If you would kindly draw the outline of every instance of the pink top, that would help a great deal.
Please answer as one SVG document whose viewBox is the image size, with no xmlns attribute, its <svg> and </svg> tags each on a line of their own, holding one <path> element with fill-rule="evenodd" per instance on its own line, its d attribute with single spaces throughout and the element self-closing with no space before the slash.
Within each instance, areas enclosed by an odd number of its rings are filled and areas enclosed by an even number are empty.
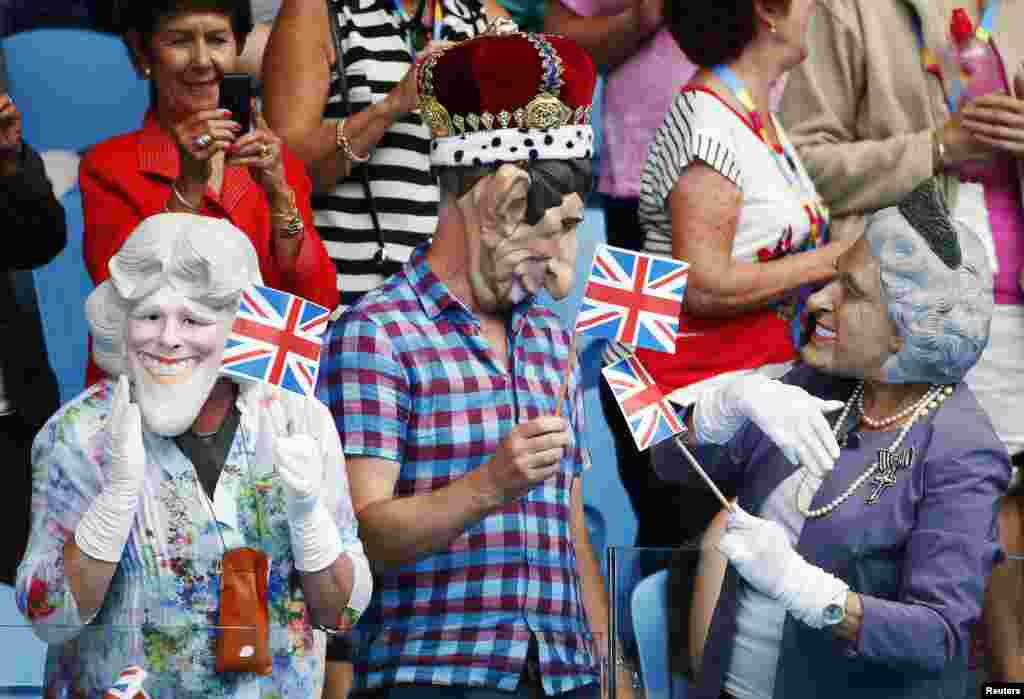
<svg viewBox="0 0 1024 699">
<path fill-rule="evenodd" d="M 961 177 L 963 181 L 976 182 L 984 185 L 986 207 L 999 266 L 999 270 L 994 279 L 994 296 L 996 304 L 1011 305 L 1024 305 L 1024 295 L 1017 280 L 1024 265 L 1024 209 L 1022 209 L 1020 175 L 1016 160 L 1007 155 L 1000 155 L 982 167 L 975 166 L 962 169 Z M 1009 90 L 1004 68 L 1001 77 L 1003 90 Z"/>
<path fill-rule="evenodd" d="M 601 160 L 599 191 L 621 198 L 639 198 L 641 174 L 649 146 L 667 114 L 678 91 L 692 76 L 697 69 L 679 48 L 666 28 L 662 27 L 650 40 L 643 43 L 637 52 L 607 76 L 602 117 L 602 126 L 605 145 Z M 603 16 L 621 13 L 633 4 L 627 0 L 561 0 L 565 6 L 580 16 Z"/>
</svg>

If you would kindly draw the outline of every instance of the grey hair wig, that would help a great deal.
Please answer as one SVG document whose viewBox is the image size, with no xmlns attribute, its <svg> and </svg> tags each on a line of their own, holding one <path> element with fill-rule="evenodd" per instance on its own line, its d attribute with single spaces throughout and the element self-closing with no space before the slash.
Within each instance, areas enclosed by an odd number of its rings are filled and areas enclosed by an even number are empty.
<svg viewBox="0 0 1024 699">
<path fill-rule="evenodd" d="M 958 382 L 978 360 L 987 344 L 993 307 L 993 275 L 981 242 L 967 227 L 952 218 L 934 180 L 929 180 L 902 200 L 899 205 L 881 210 L 870 218 L 865 236 L 873 255 L 880 263 L 882 295 L 904 342 L 901 350 L 888 359 L 884 367 L 886 380 L 892 383 L 914 382 L 947 384 Z"/>
<path fill-rule="evenodd" d="M 164 213 L 145 219 L 135 229 L 109 263 L 110 278 L 98 286 L 86 299 L 86 314 L 93 340 L 93 356 L 97 365 L 111 376 L 117 376 L 125 370 L 124 325 L 129 313 L 136 304 L 164 286 L 170 286 L 188 298 L 217 312 L 236 312 L 241 293 L 249 284 L 261 283 L 256 252 L 245 234 L 226 220 L 188 214 Z"/>
</svg>

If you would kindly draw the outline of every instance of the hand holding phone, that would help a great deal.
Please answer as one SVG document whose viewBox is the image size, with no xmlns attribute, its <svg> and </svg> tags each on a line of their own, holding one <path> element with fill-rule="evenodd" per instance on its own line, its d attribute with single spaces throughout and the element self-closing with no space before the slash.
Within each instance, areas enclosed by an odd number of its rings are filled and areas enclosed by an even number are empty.
<svg viewBox="0 0 1024 699">
<path fill-rule="evenodd" d="M 245 73 L 226 73 L 223 77 L 220 87 L 220 93 L 218 106 L 231 112 L 231 119 L 242 125 L 242 133 L 246 133 L 251 130 L 253 125 L 252 116 L 252 110 L 253 88 L 251 76 Z"/>
</svg>

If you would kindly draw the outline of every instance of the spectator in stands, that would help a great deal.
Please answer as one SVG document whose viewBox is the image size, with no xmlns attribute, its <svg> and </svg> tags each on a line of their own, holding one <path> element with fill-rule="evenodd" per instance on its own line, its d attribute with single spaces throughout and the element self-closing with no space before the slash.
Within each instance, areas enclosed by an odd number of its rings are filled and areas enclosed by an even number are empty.
<svg viewBox="0 0 1024 699">
<path fill-rule="evenodd" d="M 654 138 L 641 180 L 639 218 L 645 230 L 644 251 L 689 261 L 690 270 L 675 355 L 639 349 L 636 354 L 671 401 L 687 406 L 703 391 L 739 375 L 755 372 L 774 378 L 783 375 L 797 355 L 790 324 L 799 310 L 799 295 L 807 286 L 829 280 L 835 274 L 834 263 L 846 245 L 827 242 L 828 213 L 770 107 L 772 85 L 806 57 L 806 29 L 814 3 L 810 0 L 704 0 L 666 4 L 666 24 L 680 48 L 700 69 L 675 97 L 671 108 Z M 701 491 L 678 515 L 684 533 L 696 537 L 720 506 Z M 721 577 L 725 563 L 711 551 L 702 561 L 706 575 Z M 705 616 L 714 605 L 714 597 L 696 600 L 695 614 Z M 703 590 L 718 591 L 715 581 L 704 581 Z"/>
<path fill-rule="evenodd" d="M 989 347 L 965 379 L 993 421 L 1018 470 L 1024 465 L 1024 292 L 1021 275 L 1024 265 L 1024 209 L 1021 204 L 1021 158 L 1024 153 L 1024 69 L 1024 44 L 1018 29 L 1024 21 L 1024 4 L 1017 2 L 960 3 L 893 0 L 822 0 L 809 32 L 811 58 L 793 72 L 781 105 L 784 118 L 795 125 L 792 138 L 817 187 L 836 216 L 836 235 L 851 240 L 862 232 L 865 216 L 894 202 L 928 178 L 939 175 L 954 206 L 953 213 L 984 241 L 994 275 L 995 303 Z M 955 79 L 930 66 L 925 46 L 936 56 L 946 52 L 954 5 L 969 15 L 975 28 L 988 16 L 989 44 L 1000 58 L 1001 72 L 995 77 L 1004 93 L 978 97 L 964 106 L 953 102 Z M 1024 611 L 1018 601 L 1023 567 L 1015 560 L 998 566 L 988 600 L 999 609 L 986 612 L 986 619 L 1005 627 L 977 647 L 983 654 L 987 645 L 995 678 L 1024 681 Z M 1018 542 L 1023 498 L 1014 495 L 1003 502 L 1007 517 L 1019 525 L 1003 529 Z M 1011 553 L 1024 553 L 1020 545 L 1007 540 L 1002 543 Z"/>
<path fill-rule="evenodd" d="M 980 616 L 985 583 L 1000 554 L 995 505 L 1009 483 L 1010 461 L 988 418 L 962 379 L 986 347 L 993 302 L 991 271 L 981 242 L 950 216 L 933 181 L 929 181 L 898 204 L 870 217 L 864 236 L 838 259 L 838 278 L 810 298 L 802 362 L 780 382 L 754 373 L 730 380 L 700 395 L 690 416 L 690 442 L 724 446 L 697 456 L 714 479 L 737 488 L 738 504 L 718 545 L 731 563 L 714 616 L 693 696 L 702 699 L 750 697 L 965 697 L 970 630 Z M 663 476 L 689 477 L 693 472 L 670 441 L 655 452 L 654 463 Z"/>
<path fill-rule="evenodd" d="M 0 52 L 0 214 L 12 238 L 4 253 L 0 278 L 0 333 L 5 339 L 0 357 L 0 460 L 4 465 L 4 491 L 5 528 L 0 556 L 0 582 L 13 586 L 17 566 L 23 554 L 28 537 L 31 493 L 30 445 L 35 434 L 59 405 L 58 385 L 48 360 L 31 275 L 19 272 L 44 265 L 60 253 L 66 242 L 66 225 L 63 207 L 56 199 L 39 155 L 22 140 L 20 113 L 7 93 L 6 74 Z"/>
<path fill-rule="evenodd" d="M 239 69 L 252 75 L 258 82 L 262 82 L 262 72 L 263 58 L 267 42 L 275 19 L 281 4 L 281 0 L 252 0 L 252 10 L 253 28 L 248 37 L 239 60 Z"/>
<path fill-rule="evenodd" d="M 432 130 L 431 163 L 438 169 L 442 198 L 434 242 L 417 250 L 399 273 L 351 307 L 335 327 L 324 370 L 329 401 L 345 445 L 354 505 L 375 576 L 375 597 L 354 634 L 356 696 L 402 698 L 597 697 L 599 686 L 591 630 L 602 631 L 609 615 L 601 575 L 583 520 L 582 479 L 589 461 L 584 440 L 580 369 L 570 361 L 570 338 L 555 315 L 535 301 L 542 287 L 560 299 L 573 289 L 575 233 L 591 183 L 592 132 L 588 120 L 596 72 L 586 53 L 564 36 L 512 34 L 474 38 L 432 55 L 421 68 L 421 111 Z M 623 697 L 632 689 L 628 680 L 621 682 Z"/>
<path fill-rule="evenodd" d="M 662 15 L 662 0 L 641 0 L 625 3 L 621 0 L 551 0 L 545 21 L 546 30 L 572 38 L 589 52 L 606 77 L 602 114 L 604 141 L 597 191 L 602 193 L 608 244 L 636 251 L 642 248 L 643 232 L 637 217 L 641 175 L 651 142 L 680 87 L 692 77 L 695 69 L 674 41 Z M 700 531 L 717 509 L 713 498 L 702 503 L 699 497 L 687 497 L 694 526 L 681 528 L 666 523 L 678 520 L 683 492 L 678 486 L 659 482 L 650 467 L 649 454 L 637 451 L 629 429 L 606 382 L 598 382 L 602 406 L 614 440 L 619 474 L 639 523 L 634 545 L 642 547 L 676 546 Z M 618 347 L 609 347 L 604 353 L 605 362 L 615 361 L 622 354 Z"/>
<path fill-rule="evenodd" d="M 487 17 L 507 14 L 495 5 L 486 7 L 477 0 L 400 0 L 396 2 L 362 3 L 351 0 L 327 0 L 284 0 L 267 48 L 264 97 L 269 123 L 306 163 L 314 181 L 316 222 L 335 264 L 342 305 L 348 306 L 362 293 L 377 286 L 406 261 L 414 248 L 431 237 L 437 221 L 438 188 L 429 166 L 429 134 L 417 109 L 417 71 L 414 67 L 432 37 L 456 42 L 476 35 L 486 27 Z M 341 46 L 341 54 L 336 56 L 335 35 Z"/>
<path fill-rule="evenodd" d="M 373 586 L 370 570 L 357 533 L 339 437 L 327 408 L 317 401 L 260 383 L 242 385 L 219 374 L 223 352 L 245 288 L 261 282 L 257 256 L 248 237 L 225 219 L 176 213 L 151 216 L 139 224 L 110 263 L 111 277 L 93 290 L 85 304 L 97 362 L 111 378 L 98 382 L 54 414 L 35 441 L 33 452 L 33 526 L 26 556 L 18 570 L 17 603 L 39 637 L 49 644 L 43 697 L 101 697 L 127 667 L 140 666 L 149 674 L 141 688 L 154 697 L 310 699 L 319 695 L 326 642 L 314 625 L 346 632 L 364 610 Z"/>
<path fill-rule="evenodd" d="M 220 78 L 234 69 L 251 24 L 249 0 L 158 0 L 123 4 L 119 16 L 120 27 L 138 69 L 151 83 L 152 105 L 140 130 L 113 138 L 94 147 L 81 162 L 80 176 L 85 224 L 84 253 L 89 273 L 97 284 L 109 277 L 108 262 L 140 220 L 162 211 L 198 213 L 226 218 L 249 235 L 259 256 L 264 283 L 334 308 L 338 300 L 332 266 L 311 219 L 309 180 L 301 163 L 267 126 L 257 111 L 252 130 L 218 108 Z M 99 378 L 94 366 L 90 367 L 89 382 Z"/>
</svg>

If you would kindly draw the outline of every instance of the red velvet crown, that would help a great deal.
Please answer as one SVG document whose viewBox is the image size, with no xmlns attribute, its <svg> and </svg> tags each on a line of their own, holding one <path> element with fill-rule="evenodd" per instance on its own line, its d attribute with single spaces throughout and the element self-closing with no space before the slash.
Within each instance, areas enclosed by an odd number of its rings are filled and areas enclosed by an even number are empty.
<svg viewBox="0 0 1024 699">
<path fill-rule="evenodd" d="M 496 35 L 487 34 L 460 43 L 428 58 L 419 70 L 420 108 L 422 117 L 435 138 L 502 128 L 523 128 L 548 129 L 561 126 L 589 124 L 591 105 L 597 72 L 589 55 L 573 41 L 560 35 L 516 33 Z"/>
</svg>

